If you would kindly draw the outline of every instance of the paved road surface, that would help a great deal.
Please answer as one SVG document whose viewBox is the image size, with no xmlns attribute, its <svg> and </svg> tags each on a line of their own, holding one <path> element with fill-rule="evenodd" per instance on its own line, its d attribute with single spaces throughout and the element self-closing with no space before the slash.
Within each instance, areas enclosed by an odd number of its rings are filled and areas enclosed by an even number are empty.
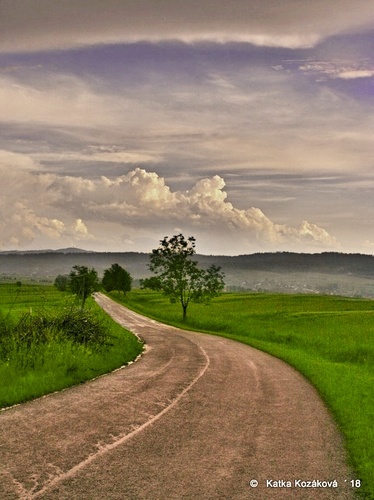
<svg viewBox="0 0 374 500">
<path fill-rule="evenodd" d="M 117 500 L 185 500 L 292 499 L 352 498 L 344 480 L 353 477 L 346 464 L 341 439 L 327 411 L 313 388 L 294 370 L 282 362 L 261 352 L 236 342 L 213 336 L 183 331 L 154 322 L 124 308 L 99 293 L 97 300 L 116 320 L 143 338 L 147 345 L 146 353 L 135 363 L 89 383 L 0 412 L 0 500 L 22 499 Z M 301 481 L 338 481 L 338 488 L 326 488 L 276 487 L 267 486 L 266 480 Z M 249 486 L 250 480 L 258 480 L 258 488 Z"/>
</svg>

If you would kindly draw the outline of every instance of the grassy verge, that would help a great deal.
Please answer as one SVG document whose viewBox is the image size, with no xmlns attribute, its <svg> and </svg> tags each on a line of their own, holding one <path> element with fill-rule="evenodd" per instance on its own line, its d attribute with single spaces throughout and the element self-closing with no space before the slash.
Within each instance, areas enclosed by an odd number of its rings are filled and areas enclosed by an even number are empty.
<svg viewBox="0 0 374 500">
<path fill-rule="evenodd" d="M 306 376 L 317 389 L 330 409 L 345 439 L 351 463 L 363 483 L 359 491 L 364 498 L 374 498 L 374 411 L 373 392 L 374 382 L 373 371 L 374 349 L 373 339 L 374 331 L 374 302 L 370 300 L 323 296 L 254 294 L 226 294 L 212 301 L 210 305 L 190 304 L 186 322 L 181 321 L 181 307 L 177 304 L 170 304 L 166 298 L 155 292 L 133 291 L 124 299 L 127 306 L 155 319 L 184 328 L 217 334 L 251 345 L 284 360 Z M 117 301 L 119 296 L 113 295 Z"/>
<path fill-rule="evenodd" d="M 135 359 L 142 349 L 142 345 L 136 337 L 116 323 L 90 298 L 87 303 L 86 310 L 82 313 L 74 306 L 71 296 L 56 291 L 52 286 L 30 286 L 0 285 L 0 381 L 0 408 L 6 407 L 38 397 L 85 381 L 111 371 Z"/>
</svg>

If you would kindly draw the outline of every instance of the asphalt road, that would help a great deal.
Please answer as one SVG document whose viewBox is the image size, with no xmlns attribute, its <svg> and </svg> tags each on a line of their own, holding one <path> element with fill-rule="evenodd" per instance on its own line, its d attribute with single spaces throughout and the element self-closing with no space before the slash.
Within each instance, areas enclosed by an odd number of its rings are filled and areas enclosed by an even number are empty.
<svg viewBox="0 0 374 500">
<path fill-rule="evenodd" d="M 117 500 L 161 500 L 310 499 L 339 499 L 352 498 L 347 481 L 353 477 L 347 465 L 341 438 L 328 412 L 314 389 L 297 372 L 281 361 L 245 345 L 218 337 L 179 330 L 137 315 L 99 294 L 97 300 L 116 320 L 145 340 L 147 347 L 142 357 L 135 363 L 86 384 L 0 412 L 0 500 L 22 499 Z M 337 488 L 326 486 L 336 480 Z M 258 481 L 257 487 L 249 485 L 253 480 Z"/>
</svg>

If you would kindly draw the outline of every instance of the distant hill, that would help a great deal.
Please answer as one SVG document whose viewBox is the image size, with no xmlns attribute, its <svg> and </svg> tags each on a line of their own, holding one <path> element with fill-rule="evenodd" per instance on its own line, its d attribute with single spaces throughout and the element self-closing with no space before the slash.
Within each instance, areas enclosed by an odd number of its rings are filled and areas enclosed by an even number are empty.
<svg viewBox="0 0 374 500">
<path fill-rule="evenodd" d="M 0 255 L 19 255 L 40 254 L 44 254 L 57 253 L 68 254 L 72 253 L 76 254 L 85 253 L 96 253 L 94 252 L 74 247 L 70 247 L 61 249 L 54 250 L 50 249 L 38 250 L 23 250 L 19 251 L 15 250 L 9 251 L 0 251 Z"/>
<path fill-rule="evenodd" d="M 217 256 L 195 255 L 196 259 L 202 267 L 207 267 L 213 263 L 221 266 L 226 276 L 225 280 L 229 290 L 239 290 L 323 293 L 338 293 L 344 295 L 358 295 L 374 297 L 374 257 L 370 255 L 329 252 L 314 254 L 307 254 L 287 252 L 278 252 L 233 256 Z M 136 281 L 150 275 L 148 267 L 149 257 L 147 253 L 125 252 L 120 253 L 108 252 L 92 252 L 74 248 L 67 248 L 58 250 L 7 252 L 0 252 L 0 278 L 1 282 L 17 280 L 44 282 L 52 282 L 58 274 L 68 274 L 74 265 L 83 265 L 95 268 L 101 277 L 104 270 L 117 263 L 126 268 Z"/>
<path fill-rule="evenodd" d="M 248 255 L 241 255 L 233 257 L 222 256 L 212 257 L 208 257 L 208 259 L 213 259 L 222 266 L 246 269 L 286 272 L 292 271 L 309 272 L 313 271 L 331 274 L 346 274 L 351 273 L 355 275 L 364 276 L 370 278 L 374 278 L 374 256 L 361 254 L 347 254 L 335 252 L 327 252 L 316 254 L 310 254 L 286 252 L 278 252 L 276 253 L 259 253 Z M 203 260 L 207 258 L 202 256 Z"/>
<path fill-rule="evenodd" d="M 59 250 L 40 252 L 6 252 L 0 253 L 0 276 L 4 282 L 4 276 L 14 276 L 20 278 L 31 278 L 52 281 L 59 274 L 68 274 L 74 265 L 84 265 L 90 267 L 94 267 L 101 276 L 104 270 L 111 266 L 113 263 L 117 263 L 126 268 L 134 278 L 138 278 L 143 277 L 148 274 L 147 270 L 148 254 L 134 253 L 101 253 L 85 251 L 80 251 L 77 249 L 63 249 Z"/>
</svg>

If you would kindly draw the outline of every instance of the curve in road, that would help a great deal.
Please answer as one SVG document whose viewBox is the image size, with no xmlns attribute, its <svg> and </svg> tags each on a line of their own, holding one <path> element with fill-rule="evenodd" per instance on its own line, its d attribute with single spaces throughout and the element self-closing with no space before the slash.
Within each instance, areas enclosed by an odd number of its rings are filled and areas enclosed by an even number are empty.
<svg viewBox="0 0 374 500">
<path fill-rule="evenodd" d="M 88 383 L 0 412 L 0 496 L 2 500 L 62 499 L 93 500 L 97 499 L 198 500 L 264 499 L 353 498 L 348 481 L 352 478 L 341 437 L 329 413 L 313 387 L 298 373 L 282 361 L 250 347 L 224 338 L 180 330 L 143 317 L 99 294 L 95 299 L 118 322 L 141 337 L 146 343 L 146 353 L 135 363 Z M 313 484 L 314 488 L 302 487 Z"/>
</svg>

